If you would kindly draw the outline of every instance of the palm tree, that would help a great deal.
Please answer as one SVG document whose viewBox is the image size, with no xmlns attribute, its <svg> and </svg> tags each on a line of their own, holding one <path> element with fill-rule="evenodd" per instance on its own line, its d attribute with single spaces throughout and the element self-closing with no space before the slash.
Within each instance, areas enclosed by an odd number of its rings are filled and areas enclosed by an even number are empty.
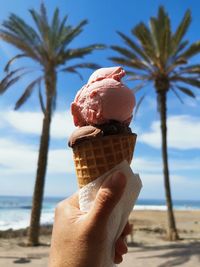
<svg viewBox="0 0 200 267">
<path fill-rule="evenodd" d="M 164 182 L 166 198 L 166 202 L 168 210 L 168 239 L 173 240 L 178 239 L 178 235 L 174 216 L 171 196 L 167 148 L 167 94 L 171 91 L 181 100 L 180 92 L 190 97 L 195 97 L 192 88 L 200 88 L 200 65 L 196 64 L 189 64 L 188 60 L 200 52 L 200 43 L 199 41 L 189 45 L 189 40 L 183 40 L 191 22 L 191 14 L 188 9 L 176 30 L 172 33 L 170 19 L 164 8 L 160 6 L 157 17 L 151 17 L 149 27 L 141 22 L 132 29 L 132 38 L 121 32 L 117 32 L 125 43 L 126 47 L 116 46 L 110 47 L 121 55 L 118 57 L 109 58 L 114 62 L 128 67 L 127 73 L 130 77 L 130 80 L 137 81 L 136 91 L 140 90 L 150 82 L 154 84 L 155 91 L 157 96 L 157 105 L 160 116 L 162 141 L 162 150 L 163 166 Z M 138 108 L 145 96 L 145 93 L 138 102 Z"/>
<path fill-rule="evenodd" d="M 86 20 L 81 21 L 77 26 L 66 25 L 67 20 L 67 16 L 60 20 L 59 8 L 55 9 L 51 23 L 49 22 L 44 4 L 41 4 L 39 13 L 33 9 L 29 10 L 35 25 L 35 29 L 29 25 L 21 18 L 15 14 L 11 14 L 8 19 L 4 21 L 0 30 L 0 38 L 4 41 L 12 45 L 21 51 L 9 61 L 5 67 L 6 75 L 0 84 L 0 92 L 1 94 L 26 75 L 34 71 L 34 68 L 21 67 L 10 71 L 10 66 L 14 61 L 24 57 L 30 59 L 37 64 L 37 69 L 40 73 L 27 87 L 15 105 L 15 109 L 20 108 L 27 100 L 31 95 L 34 89 L 38 88 L 39 101 L 44 115 L 43 120 L 42 134 L 41 135 L 37 169 L 30 225 L 29 232 L 29 245 L 39 245 L 39 227 L 42 203 L 44 186 L 47 163 L 50 134 L 50 126 L 53 112 L 55 109 L 57 90 L 57 73 L 61 71 L 79 74 L 78 68 L 90 68 L 95 69 L 100 66 L 92 63 L 78 63 L 68 64 L 70 60 L 82 58 L 96 49 L 101 49 L 105 46 L 99 44 L 95 44 L 79 48 L 69 48 L 70 43 L 83 31 L 83 27 L 87 24 Z M 41 92 L 41 86 L 44 83 L 45 92 Z M 67 63 L 68 67 L 61 67 Z M 44 94 L 46 99 L 44 102 Z"/>
</svg>

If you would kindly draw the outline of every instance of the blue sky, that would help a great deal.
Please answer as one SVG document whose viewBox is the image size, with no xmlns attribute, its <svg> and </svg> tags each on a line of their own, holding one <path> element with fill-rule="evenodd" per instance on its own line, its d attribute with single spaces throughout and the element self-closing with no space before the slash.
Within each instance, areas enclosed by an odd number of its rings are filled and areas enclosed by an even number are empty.
<svg viewBox="0 0 200 267">
<path fill-rule="evenodd" d="M 60 9 L 62 16 L 69 14 L 68 22 L 73 25 L 77 25 L 82 19 L 89 19 L 84 31 L 71 43 L 71 47 L 80 47 L 94 43 L 103 43 L 109 46 L 113 44 L 124 45 L 116 33 L 117 29 L 130 36 L 130 30 L 141 21 L 148 23 L 149 18 L 156 15 L 160 4 L 164 5 L 172 20 L 172 26 L 174 30 L 183 16 L 187 8 L 191 8 L 193 20 L 186 37 L 192 42 L 200 39 L 199 27 L 200 23 L 199 13 L 200 3 L 196 0 L 175 1 L 143 0 L 128 0 L 124 1 L 114 0 L 104 0 L 100 2 L 89 0 L 65 0 L 55 1 L 45 1 L 50 16 L 57 5 Z M 41 131 L 42 119 L 37 94 L 33 94 L 30 100 L 18 111 L 13 111 L 14 104 L 22 92 L 31 77 L 27 77 L 0 97 L 0 195 L 32 195 L 36 170 L 39 141 Z M 172 94 L 168 94 L 168 122 L 169 156 L 170 173 L 173 199 L 199 199 L 200 181 L 200 93 L 196 90 L 197 96 L 195 100 L 183 96 L 184 105 Z M 84 81 L 80 80 L 77 76 L 69 74 L 60 74 L 58 81 L 58 90 L 57 109 L 53 118 L 51 132 L 51 141 L 48 168 L 46 178 L 45 195 L 52 196 L 66 196 L 75 191 L 77 187 L 71 151 L 67 146 L 67 140 L 74 128 L 69 109 L 77 90 L 86 82 L 91 73 L 90 69 L 83 71 Z M 148 86 L 149 92 L 137 116 L 131 124 L 132 130 L 138 134 L 138 138 L 132 165 L 133 170 L 140 173 L 144 185 L 140 198 L 164 199 L 161 152 L 160 147 L 160 139 L 159 116 L 156 110 L 156 99 L 153 88 Z M 37 0 L 30 2 L 23 0 L 8 0 L 1 5 L 0 18 L 1 23 L 12 12 L 16 13 L 32 24 L 28 10 L 32 8 L 38 9 L 41 1 Z M 97 51 L 82 61 L 92 61 L 105 67 L 114 65 L 107 59 L 115 53 L 109 49 Z M 7 44 L 0 42 L 0 77 L 3 78 L 3 68 L 5 64 L 17 51 Z M 125 77 L 124 81 L 131 88 L 135 86 L 128 82 Z M 191 62 L 200 62 L 200 56 L 198 56 Z M 137 100 L 140 95 L 136 95 Z"/>
</svg>

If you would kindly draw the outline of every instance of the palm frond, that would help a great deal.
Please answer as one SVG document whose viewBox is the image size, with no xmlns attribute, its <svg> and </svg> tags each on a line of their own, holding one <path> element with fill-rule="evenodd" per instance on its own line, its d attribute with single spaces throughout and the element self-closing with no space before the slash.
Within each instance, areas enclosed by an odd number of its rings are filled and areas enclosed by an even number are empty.
<svg viewBox="0 0 200 267">
<path fill-rule="evenodd" d="M 181 103 L 184 104 L 184 101 L 183 100 L 174 87 L 171 87 L 171 89 L 172 91 Z"/>
<path fill-rule="evenodd" d="M 68 69 L 72 69 L 83 68 L 87 68 L 95 70 L 101 67 L 100 66 L 100 65 L 93 63 L 80 63 L 82 64 L 77 64 L 61 69 L 61 71 L 68 71 Z"/>
<path fill-rule="evenodd" d="M 183 58 L 187 58 L 186 59 L 190 58 L 194 56 L 200 52 L 200 41 L 196 41 L 198 42 L 193 43 L 189 48 L 180 55 L 179 56 Z"/>
<path fill-rule="evenodd" d="M 75 68 L 67 67 L 69 68 L 62 69 L 62 71 L 67 72 L 73 73 L 78 75 L 81 80 L 83 80 L 83 76 L 81 75 L 79 71 L 78 72 Z"/>
<path fill-rule="evenodd" d="M 40 7 L 40 11 L 41 17 L 43 20 L 45 25 L 48 25 L 48 19 L 47 15 L 46 8 L 43 2 L 42 2 Z"/>
<path fill-rule="evenodd" d="M 188 74 L 200 74 L 200 64 L 193 64 L 195 65 L 190 65 L 186 67 L 181 67 L 178 73 L 181 74 L 179 73 L 183 74 L 185 73 Z"/>
<path fill-rule="evenodd" d="M 46 110 L 45 107 L 44 102 L 41 89 L 41 79 L 38 83 L 38 94 L 39 98 L 40 106 L 42 110 L 42 111 L 44 115 Z"/>
<path fill-rule="evenodd" d="M 187 60 L 183 58 L 179 57 L 177 59 L 173 61 L 173 63 L 171 62 L 166 68 L 166 73 L 168 74 L 172 72 L 172 71 L 178 67 L 178 66 L 187 64 Z"/>
<path fill-rule="evenodd" d="M 119 35 L 125 42 L 134 52 L 135 53 L 139 55 L 140 57 L 148 62 L 150 62 L 148 57 L 145 53 L 145 51 L 131 39 L 127 36 L 121 32 L 117 31 L 119 32 L 117 32 Z"/>
<path fill-rule="evenodd" d="M 156 50 L 158 59 L 159 59 L 159 65 L 164 67 L 170 54 L 171 50 L 171 30 L 170 19 L 163 6 L 160 6 L 159 9 L 157 18 L 151 18 L 150 23 L 152 35 L 152 39 L 155 45 Z"/>
<path fill-rule="evenodd" d="M 144 23 L 139 23 L 132 31 L 133 34 L 137 37 L 141 44 L 143 48 L 143 50 L 151 62 L 152 61 L 156 58 L 156 57 L 154 44 L 150 30 L 148 29 Z"/>
<path fill-rule="evenodd" d="M 130 81 L 134 81 L 138 80 L 145 81 L 150 80 L 150 76 L 149 75 L 135 74 L 129 74 L 129 72 L 126 72 L 126 74 L 130 76 L 128 79 Z"/>
<path fill-rule="evenodd" d="M 2 26 L 11 33 L 13 34 L 24 42 L 28 45 L 32 47 L 33 47 L 38 43 L 41 41 L 36 31 L 30 26 L 22 19 L 18 16 L 14 14 L 9 15 L 9 19 L 3 22 Z"/>
<path fill-rule="evenodd" d="M 7 63 L 4 69 L 5 72 L 8 72 L 11 64 L 17 59 L 23 57 L 27 57 L 27 55 L 25 54 L 19 54 L 15 56 L 10 59 Z"/>
<path fill-rule="evenodd" d="M 139 74 L 139 73 L 131 71 L 132 70 L 126 70 L 126 75 L 131 76 L 129 77 L 134 76 L 135 76 Z M 129 78 L 128 79 L 129 81 Z"/>
<path fill-rule="evenodd" d="M 16 110 L 20 108 L 26 101 L 31 95 L 35 86 L 37 86 L 35 85 L 39 83 L 37 82 L 40 82 L 43 77 L 44 76 L 42 76 L 38 78 L 29 84 L 22 95 L 18 100 L 15 105 L 15 108 L 14 109 Z"/>
<path fill-rule="evenodd" d="M 63 51 L 66 46 L 76 37 L 83 31 L 83 27 L 89 22 L 86 20 L 84 20 L 80 22 L 76 27 L 67 29 L 63 35 L 61 37 L 60 42 L 62 45 L 60 47 L 60 51 Z"/>
<path fill-rule="evenodd" d="M 199 80 L 195 78 L 185 77 L 177 76 L 173 76 L 171 79 L 171 81 L 177 81 L 185 83 L 190 85 L 194 87 L 200 88 L 200 80 Z"/>
<path fill-rule="evenodd" d="M 0 83 L 0 94 L 2 94 L 10 87 L 18 81 L 21 77 L 21 75 L 15 77 L 11 79 L 9 79 L 9 80 L 7 83 L 3 82 L 5 83 Z"/>
<path fill-rule="evenodd" d="M 9 32 L 5 31 L 1 29 L 0 30 L 0 38 L 10 44 L 14 46 L 20 50 L 25 53 L 31 58 L 39 62 L 41 62 L 41 60 L 39 56 L 35 50 L 33 49 L 23 41 L 16 36 L 12 34 Z"/>
<path fill-rule="evenodd" d="M 164 24 L 163 33 L 161 37 L 161 45 L 163 53 L 163 56 L 161 58 L 163 65 L 167 66 L 166 65 L 168 60 L 171 53 L 171 29 L 170 20 L 167 14 L 165 17 Z"/>
<path fill-rule="evenodd" d="M 81 80 L 83 80 L 83 76 L 81 75 L 79 71 L 77 71 L 77 68 L 87 68 L 95 70 L 101 67 L 97 64 L 91 63 L 83 63 L 81 64 L 77 64 L 61 69 L 61 71 L 68 72 L 70 72 L 78 75 Z"/>
<path fill-rule="evenodd" d="M 118 52 L 129 59 L 135 58 L 133 59 L 138 59 L 138 56 L 136 54 L 129 50 L 128 49 L 117 46 L 111 46 L 112 49 Z"/>
<path fill-rule="evenodd" d="M 57 104 L 57 100 L 56 102 L 57 98 L 57 93 L 56 90 L 53 96 L 52 107 L 52 111 L 55 112 Z"/>
<path fill-rule="evenodd" d="M 93 50 L 100 49 L 104 49 L 105 47 L 104 45 L 98 44 L 93 44 L 95 45 L 90 45 L 82 48 L 74 49 L 69 49 L 65 50 L 62 54 L 61 53 L 57 59 L 57 64 L 61 65 L 62 64 L 66 63 L 67 60 L 70 60 L 76 58 L 83 58 L 84 56 L 89 54 L 93 52 Z"/>
<path fill-rule="evenodd" d="M 29 11 L 34 21 L 39 32 L 40 37 L 42 41 L 41 45 L 43 48 L 43 49 L 48 51 L 50 42 L 50 27 L 48 23 L 48 20 L 46 14 L 46 10 L 43 4 L 41 4 L 40 13 L 36 12 L 34 9 L 30 9 Z"/>
<path fill-rule="evenodd" d="M 59 22 L 59 10 L 57 7 L 54 12 L 52 21 L 51 26 L 51 27 L 53 30 L 53 32 L 56 32 L 58 28 L 60 23 Z"/>
<path fill-rule="evenodd" d="M 175 58 L 179 57 L 179 53 L 186 48 L 186 46 L 190 43 L 188 42 L 190 41 L 186 40 L 182 42 L 177 46 L 177 47 L 175 51 L 171 52 L 173 53 L 173 58 Z"/>
<path fill-rule="evenodd" d="M 141 70 L 150 71 L 149 66 L 145 64 L 145 62 L 138 60 L 128 60 L 127 58 L 117 57 L 110 57 L 109 59 L 118 64 L 122 64 L 121 65 L 130 67 Z"/>
<path fill-rule="evenodd" d="M 180 86 L 176 85 L 178 86 L 175 87 L 183 93 L 193 98 L 197 97 L 195 95 L 190 89 Z"/>
<path fill-rule="evenodd" d="M 185 35 L 191 23 L 191 14 L 190 10 L 187 10 L 183 18 L 174 34 L 173 33 L 172 39 L 172 43 L 173 47 L 172 51 L 172 55 L 176 53 L 177 53 L 180 48 L 180 43 Z"/>
<path fill-rule="evenodd" d="M 135 94 L 146 86 L 147 83 L 145 82 L 143 82 L 137 85 L 132 89 Z"/>
<path fill-rule="evenodd" d="M 52 49 L 53 50 L 59 46 L 57 45 L 59 42 L 59 37 L 58 33 L 60 25 L 59 16 L 59 10 L 57 7 L 54 12 L 53 17 L 51 24 L 50 38 L 51 38 L 50 42 Z"/>
<path fill-rule="evenodd" d="M 146 95 L 146 93 L 142 95 L 136 105 L 135 112 L 135 116 L 136 116 L 141 105 Z"/>
<path fill-rule="evenodd" d="M 27 73 L 25 72 L 24 72 L 20 74 L 17 74 L 21 71 L 25 70 L 27 68 L 17 68 L 19 69 L 15 69 L 15 70 L 10 72 L 1 80 L 0 85 L 0 94 L 2 94 L 12 85 L 16 82 L 25 74 Z"/>
</svg>

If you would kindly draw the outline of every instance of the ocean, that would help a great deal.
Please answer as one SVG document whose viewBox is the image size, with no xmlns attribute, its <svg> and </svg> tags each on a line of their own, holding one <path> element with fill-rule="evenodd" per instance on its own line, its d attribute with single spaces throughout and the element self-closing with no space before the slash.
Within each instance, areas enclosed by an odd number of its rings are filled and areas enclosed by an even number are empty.
<svg viewBox="0 0 200 267">
<path fill-rule="evenodd" d="M 31 197 L 13 196 L 0 196 L 0 230 L 15 229 L 19 229 L 24 228 L 28 226 L 30 221 L 31 203 L 32 199 Z M 52 224 L 54 216 L 54 210 L 57 203 L 62 200 L 62 198 L 52 197 L 45 197 L 43 203 L 41 222 L 43 224 Z M 165 200 L 161 200 L 139 199 L 136 204 L 134 209 L 139 210 L 166 210 Z M 174 210 L 200 210 L 200 201 L 184 200 L 173 200 Z"/>
</svg>

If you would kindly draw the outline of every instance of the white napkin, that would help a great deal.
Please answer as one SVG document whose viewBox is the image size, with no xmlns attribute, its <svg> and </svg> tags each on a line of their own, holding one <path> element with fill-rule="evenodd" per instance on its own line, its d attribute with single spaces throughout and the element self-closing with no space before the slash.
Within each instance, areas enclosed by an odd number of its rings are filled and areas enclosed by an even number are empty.
<svg viewBox="0 0 200 267">
<path fill-rule="evenodd" d="M 114 256 L 115 243 L 121 234 L 127 222 L 129 215 L 133 208 L 142 186 L 142 183 L 140 179 L 138 174 L 134 174 L 131 169 L 127 161 L 125 160 L 106 173 L 87 185 L 80 189 L 79 194 L 79 203 L 81 211 L 87 212 L 90 208 L 103 181 L 112 173 L 117 170 L 123 173 L 126 177 L 127 181 L 125 189 L 123 194 L 120 200 L 114 209 L 110 217 L 108 225 L 108 234 L 107 243 L 105 246 L 104 262 L 102 263 L 102 267 L 113 267 L 115 266 L 113 262 Z"/>
</svg>

